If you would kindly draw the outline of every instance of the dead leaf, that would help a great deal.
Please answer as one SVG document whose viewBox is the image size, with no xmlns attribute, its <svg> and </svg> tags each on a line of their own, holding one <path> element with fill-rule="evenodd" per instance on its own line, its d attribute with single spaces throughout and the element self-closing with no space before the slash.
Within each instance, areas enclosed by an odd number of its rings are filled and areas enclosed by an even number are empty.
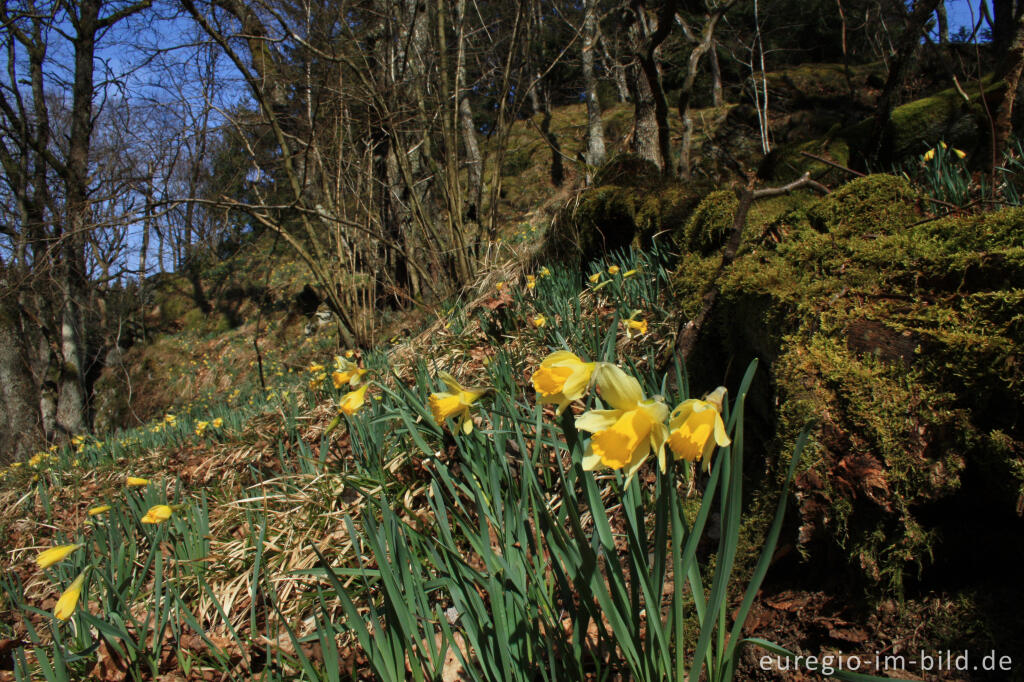
<svg viewBox="0 0 1024 682">
<path fill-rule="evenodd" d="M 108 644 L 106 640 L 102 640 L 99 647 L 97 661 L 90 673 L 90 678 L 102 682 L 121 682 L 128 677 L 128 665 Z"/>
</svg>

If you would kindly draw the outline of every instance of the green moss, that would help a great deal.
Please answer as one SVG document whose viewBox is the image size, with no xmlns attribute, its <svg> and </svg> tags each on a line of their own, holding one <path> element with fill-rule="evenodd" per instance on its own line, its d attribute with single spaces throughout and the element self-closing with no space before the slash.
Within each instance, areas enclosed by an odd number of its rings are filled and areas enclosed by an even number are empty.
<svg viewBox="0 0 1024 682">
<path fill-rule="evenodd" d="M 531 151 L 529 147 L 524 146 L 507 150 L 503 159 L 501 171 L 502 176 L 511 177 L 515 177 L 521 175 L 531 164 Z"/>
<path fill-rule="evenodd" d="M 888 155 L 894 161 L 921 154 L 942 140 L 959 148 L 970 150 L 983 142 L 983 136 L 989 128 L 988 116 L 976 84 L 967 84 L 966 89 L 971 94 L 968 101 L 953 87 L 930 96 L 909 102 L 892 110 L 889 127 L 891 148 Z M 842 136 L 853 149 L 862 149 L 865 142 L 871 138 L 875 121 L 870 117 L 843 131 Z M 1000 88 L 1005 87 L 1001 82 L 993 83 L 989 77 L 983 79 L 985 97 L 993 102 Z"/>
<path fill-rule="evenodd" d="M 1015 518 L 1024 479 L 1024 428 L 1019 415 L 1019 387 L 1024 384 L 1024 320 L 1019 313 L 1024 306 L 1024 243 L 1020 238 L 1024 209 L 1010 209 L 974 217 L 954 217 L 918 224 L 913 194 L 904 179 L 874 175 L 850 183 L 829 196 L 777 215 L 752 216 L 739 257 L 719 282 L 721 293 L 711 321 L 690 362 L 694 386 L 720 384 L 713 368 L 744 367 L 751 357 L 759 357 L 772 367 L 772 386 L 748 398 L 764 417 L 763 441 L 774 441 L 774 466 L 778 482 L 798 431 L 813 422 L 814 438 L 794 488 L 800 517 L 800 543 L 808 552 L 846 557 L 849 571 L 868 585 L 898 593 L 935 561 L 937 549 L 963 540 L 948 534 L 943 515 L 960 514 L 954 527 L 963 527 L 963 500 L 984 489 L 984 498 L 970 498 L 979 518 Z M 692 316 L 699 307 L 699 295 L 719 258 L 683 258 L 673 281 L 681 314 Z M 782 241 L 761 239 L 769 232 Z"/>
<path fill-rule="evenodd" d="M 738 205 L 738 200 L 735 194 L 728 190 L 719 190 L 709 194 L 703 199 L 684 226 L 679 239 L 679 246 L 685 251 L 708 255 L 722 246 L 732 225 L 735 212 Z"/>
<path fill-rule="evenodd" d="M 915 205 L 916 196 L 907 178 L 881 174 L 875 174 L 852 181 L 824 198 L 807 211 L 807 217 L 814 228 L 822 232 L 828 232 L 835 236 L 850 234 L 892 234 L 917 220 Z"/>
<path fill-rule="evenodd" d="M 659 183 L 648 188 L 609 184 L 596 186 L 586 191 L 560 212 L 548 233 L 544 249 L 547 258 L 556 261 L 574 260 L 584 262 L 597 258 L 603 253 L 635 244 L 647 244 L 657 233 L 678 231 L 700 198 L 700 188 L 680 183 Z"/>
</svg>

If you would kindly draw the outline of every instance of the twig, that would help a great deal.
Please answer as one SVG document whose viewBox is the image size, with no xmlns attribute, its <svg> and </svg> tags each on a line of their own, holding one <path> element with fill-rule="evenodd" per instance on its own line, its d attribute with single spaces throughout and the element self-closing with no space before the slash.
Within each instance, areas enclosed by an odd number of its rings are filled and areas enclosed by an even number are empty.
<svg viewBox="0 0 1024 682">
<path fill-rule="evenodd" d="M 814 154 L 805 151 L 801 151 L 800 154 L 804 156 L 823 163 L 856 176 L 865 178 L 866 174 L 842 165 L 836 162 Z"/>
</svg>

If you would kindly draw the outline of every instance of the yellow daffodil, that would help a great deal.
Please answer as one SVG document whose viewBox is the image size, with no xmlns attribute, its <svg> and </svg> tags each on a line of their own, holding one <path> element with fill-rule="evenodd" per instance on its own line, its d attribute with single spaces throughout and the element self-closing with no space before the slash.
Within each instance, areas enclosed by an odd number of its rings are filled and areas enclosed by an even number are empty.
<svg viewBox="0 0 1024 682">
<path fill-rule="evenodd" d="M 531 319 L 532 324 L 537 328 L 543 328 L 546 324 L 546 317 L 542 314 L 538 314 Z"/>
<path fill-rule="evenodd" d="M 600 279 L 601 274 L 602 273 L 598 272 L 592 275 L 588 278 L 591 283 L 597 283 Z"/>
<path fill-rule="evenodd" d="M 164 418 L 165 423 L 170 426 L 174 426 L 176 422 L 176 416 L 172 414 L 166 414 Z"/>
<path fill-rule="evenodd" d="M 538 276 L 544 278 L 542 277 L 547 277 L 551 275 L 551 273 L 548 267 L 544 266 L 542 267 L 541 267 L 538 273 Z"/>
<path fill-rule="evenodd" d="M 53 611 L 55 617 L 59 620 L 63 621 L 68 619 L 74 611 L 80 598 L 85 576 L 88 570 L 88 568 L 81 573 L 61 595 L 58 600 Z"/>
<path fill-rule="evenodd" d="M 50 548 L 40 553 L 36 558 L 36 562 L 40 569 L 45 569 L 63 560 L 73 552 L 82 546 L 81 544 L 69 544 L 65 545 L 61 545 Z"/>
<path fill-rule="evenodd" d="M 342 398 L 340 404 L 340 410 L 348 415 L 352 415 L 362 407 L 365 403 L 365 398 L 367 390 L 370 384 L 368 383 L 356 389 L 345 394 Z"/>
<path fill-rule="evenodd" d="M 346 350 L 344 354 L 344 357 L 350 359 L 355 356 L 355 351 L 350 349 L 351 350 Z"/>
<path fill-rule="evenodd" d="M 93 517 L 108 511 L 111 509 L 111 505 L 100 505 L 89 509 L 87 513 L 91 517 Z"/>
<path fill-rule="evenodd" d="M 437 374 L 450 391 L 432 393 L 429 397 L 428 403 L 435 420 L 439 425 L 443 426 L 448 418 L 459 416 L 459 428 L 467 435 L 473 431 L 473 424 L 469 414 L 470 407 L 474 402 L 487 393 L 490 389 L 468 389 L 459 384 L 451 375 L 442 371 Z"/>
<path fill-rule="evenodd" d="M 210 425 L 208 421 L 200 421 L 196 423 L 195 434 L 198 436 L 202 436 L 204 432 Z"/>
<path fill-rule="evenodd" d="M 219 417 L 213 420 L 212 423 L 213 428 L 218 429 L 222 427 L 223 423 L 223 419 Z"/>
<path fill-rule="evenodd" d="M 607 268 L 607 270 L 608 274 L 613 275 L 617 275 L 620 271 L 620 267 L 617 265 L 612 265 Z"/>
<path fill-rule="evenodd" d="M 169 519 L 173 512 L 172 507 L 167 505 L 155 505 L 150 508 L 144 516 L 140 519 L 141 523 L 150 524 L 159 524 Z"/>
<path fill-rule="evenodd" d="M 646 334 L 648 331 L 648 324 L 646 320 L 642 319 L 636 319 L 640 312 L 640 310 L 635 310 L 631 316 L 624 321 L 626 328 L 627 338 L 631 339 L 635 336 Z"/>
<path fill-rule="evenodd" d="M 312 363 L 306 370 L 310 373 L 317 373 L 321 372 L 325 369 L 324 365 L 316 363 Z"/>
<path fill-rule="evenodd" d="M 923 156 L 923 161 L 927 162 L 934 159 L 939 148 L 945 151 L 949 150 L 959 158 L 962 159 L 966 157 L 966 153 L 960 149 L 948 147 L 944 141 L 940 141 L 937 147 L 934 147 L 926 152 Z"/>
<path fill-rule="evenodd" d="M 526 288 L 529 290 L 533 290 L 536 286 L 536 275 L 526 275 Z"/>
<path fill-rule="evenodd" d="M 335 371 L 331 374 L 333 384 L 336 389 L 340 389 L 347 385 L 352 388 L 356 387 L 361 383 L 363 378 L 369 371 L 359 367 L 354 363 L 340 356 L 334 357 Z"/>
<path fill-rule="evenodd" d="M 144 478 L 128 476 L 126 480 L 126 485 L 130 487 L 139 487 L 148 485 L 150 481 Z"/>
<path fill-rule="evenodd" d="M 602 363 L 597 371 L 597 383 L 602 399 L 614 409 L 590 410 L 576 419 L 576 428 L 593 433 L 583 457 L 582 464 L 584 470 L 592 470 L 600 466 L 624 470 L 629 481 L 653 450 L 662 466 L 664 462 L 664 447 L 669 434 L 664 422 L 668 414 L 668 409 L 660 398 L 645 399 L 639 382 L 614 365 Z"/>
<path fill-rule="evenodd" d="M 71 440 L 71 445 L 77 447 L 85 442 L 85 437 L 80 435 L 76 435 Z"/>
<path fill-rule="evenodd" d="M 545 358 L 532 377 L 532 382 L 541 402 L 545 404 L 553 403 L 558 405 L 555 414 L 561 414 L 570 402 L 581 398 L 589 385 L 597 363 L 584 362 L 576 355 L 568 351 L 556 351 Z"/>
<path fill-rule="evenodd" d="M 670 418 L 669 444 L 677 459 L 692 461 L 702 461 L 704 470 L 709 470 L 711 454 L 716 444 L 722 448 L 730 445 L 731 441 L 726 432 L 724 421 L 721 416 L 722 406 L 726 391 L 725 387 L 719 387 L 702 400 L 690 399 L 683 402 L 674 409 Z"/>
<path fill-rule="evenodd" d="M 495 288 L 497 291 L 501 291 L 501 290 L 504 286 L 504 282 L 500 282 L 496 283 Z"/>
</svg>

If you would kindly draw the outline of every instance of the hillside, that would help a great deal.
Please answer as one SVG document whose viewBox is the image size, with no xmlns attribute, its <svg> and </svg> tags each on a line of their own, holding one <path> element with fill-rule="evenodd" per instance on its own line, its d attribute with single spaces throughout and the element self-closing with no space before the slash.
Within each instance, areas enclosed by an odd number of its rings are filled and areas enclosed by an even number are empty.
<svg viewBox="0 0 1024 682">
<path fill-rule="evenodd" d="M 457 298 L 384 309 L 373 321 L 373 346 L 343 347 L 330 315 L 300 299 L 314 277 L 267 231 L 222 261 L 210 253 L 201 275 L 214 312 L 202 314 L 178 273 L 153 278 L 139 336 L 97 382 L 97 433 L 43 451 L 0 472 L 4 577 L 0 581 L 0 675 L 16 679 L 290 680 L 295 679 L 649 679 L 704 666 L 706 679 L 811 679 L 812 662 L 796 677 L 776 650 L 756 647 L 753 638 L 875 675 L 908 679 L 1024 679 L 1024 595 L 1014 569 L 1024 560 L 1024 425 L 1020 412 L 1024 212 L 1014 191 L 1024 185 L 1021 157 L 1006 160 L 1000 202 L 985 203 L 972 160 L 986 144 L 974 122 L 990 85 L 967 84 L 967 102 L 944 90 L 894 109 L 901 149 L 895 165 L 867 175 L 852 169 L 866 129 L 848 110 L 871 107 L 878 65 L 853 73 L 862 100 L 854 105 L 825 86 L 835 65 L 805 65 L 771 75 L 779 146 L 762 160 L 746 104 L 696 110 L 695 179 L 675 182 L 626 152 L 629 106 L 604 111 L 611 160 L 583 188 L 584 165 L 568 163 L 561 185 L 551 184 L 552 152 L 573 160 L 585 150 L 585 105 L 555 108 L 545 137 L 538 119 L 517 121 L 505 143 L 500 237 L 489 243 L 477 277 Z M 1012 656 L 1012 668 L 925 671 L 918 652 Z M 813 183 L 753 200 L 737 224 L 744 191 L 782 186 L 806 175 Z M 40 551 L 65 546 L 63 559 L 41 569 Z M 78 588 L 69 619 L 55 619 Z"/>
</svg>

